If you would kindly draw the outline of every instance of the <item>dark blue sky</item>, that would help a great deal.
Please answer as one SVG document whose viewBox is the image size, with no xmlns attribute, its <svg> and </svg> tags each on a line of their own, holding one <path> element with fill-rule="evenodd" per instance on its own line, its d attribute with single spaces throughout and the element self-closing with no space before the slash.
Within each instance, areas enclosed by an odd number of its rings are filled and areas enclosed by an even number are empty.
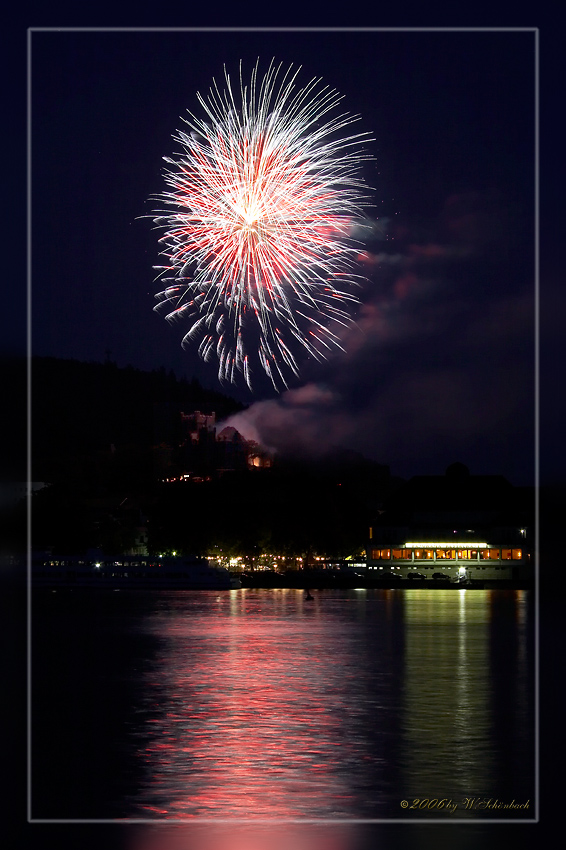
<svg viewBox="0 0 566 850">
<path fill-rule="evenodd" d="M 332 445 L 346 445 L 391 466 L 393 474 L 439 473 L 457 459 L 478 473 L 503 473 L 518 485 L 532 482 L 534 453 L 534 311 L 535 305 L 534 198 L 535 126 L 534 33 L 530 32 L 69 32 L 35 32 L 32 37 L 32 231 L 33 353 L 101 362 L 107 354 L 120 365 L 151 369 L 163 366 L 217 388 L 216 369 L 180 347 L 182 327 L 172 327 L 151 310 L 158 287 L 152 267 L 159 263 L 157 236 L 147 215 L 155 206 L 148 199 L 163 189 L 162 160 L 176 149 L 171 138 L 187 108 L 198 112 L 196 91 L 207 92 L 213 77 L 221 79 L 224 65 L 235 72 L 241 59 L 249 69 L 257 58 L 302 66 L 301 81 L 317 76 L 344 95 L 344 109 L 361 115 L 360 129 L 374 134 L 373 161 L 364 167 L 376 204 L 368 213 L 377 224 L 362 271 L 367 276 L 356 328 L 345 337 L 346 352 L 321 366 L 307 361 L 288 394 L 278 395 L 261 379 L 253 396 L 243 387 L 224 390 L 252 406 L 239 425 L 274 448 L 290 446 L 315 452 Z"/>
</svg>

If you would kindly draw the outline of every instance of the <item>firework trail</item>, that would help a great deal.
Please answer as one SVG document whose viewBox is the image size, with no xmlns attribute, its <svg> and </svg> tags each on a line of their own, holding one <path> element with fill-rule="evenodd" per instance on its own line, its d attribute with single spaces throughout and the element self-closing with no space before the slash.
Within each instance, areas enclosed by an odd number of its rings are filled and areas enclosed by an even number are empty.
<svg viewBox="0 0 566 850">
<path fill-rule="evenodd" d="M 165 170 L 166 191 L 155 198 L 175 210 L 154 211 L 152 218 L 157 227 L 165 231 L 159 240 L 168 264 L 155 267 L 166 288 L 157 295 L 156 311 L 164 311 L 168 320 L 185 319 L 190 323 L 182 346 L 198 343 L 200 356 L 207 361 L 218 358 L 220 381 L 234 381 L 241 372 L 251 390 L 252 363 L 257 359 L 277 390 L 286 385 L 290 373 L 298 376 L 297 351 L 304 351 L 320 361 L 335 347 L 341 348 L 338 325 L 349 325 L 358 300 L 352 290 L 357 282 L 354 270 L 359 246 L 350 235 L 368 201 L 360 171 L 366 133 L 341 138 L 340 131 L 359 118 L 345 114 L 327 117 L 343 98 L 315 79 L 299 90 L 295 84 L 298 71 L 286 70 L 278 83 L 281 67 L 272 63 L 260 82 L 257 62 L 248 85 L 243 82 L 241 64 L 238 101 L 225 69 L 225 89 L 221 91 L 214 80 L 207 99 L 196 94 L 207 117 L 200 119 L 189 112 L 184 121 L 188 128 L 173 138 L 183 149 L 176 159 L 164 158 L 171 167 Z"/>
</svg>

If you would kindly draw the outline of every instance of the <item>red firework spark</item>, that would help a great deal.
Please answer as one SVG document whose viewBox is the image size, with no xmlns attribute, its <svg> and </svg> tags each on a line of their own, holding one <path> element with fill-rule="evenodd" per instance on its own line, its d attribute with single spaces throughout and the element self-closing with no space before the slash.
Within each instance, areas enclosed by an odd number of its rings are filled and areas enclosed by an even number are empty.
<svg viewBox="0 0 566 850">
<path fill-rule="evenodd" d="M 359 118 L 344 113 L 330 118 L 342 97 L 315 79 L 299 90 L 294 83 L 299 72 L 289 68 L 278 83 L 281 67 L 272 63 L 260 82 L 257 62 L 248 85 L 244 85 L 241 67 L 238 103 L 226 70 L 224 91 L 214 82 L 207 99 L 196 94 L 207 118 L 183 118 L 189 129 L 174 137 L 183 150 L 176 158 L 164 158 L 171 167 L 164 172 L 168 189 L 156 198 L 175 210 L 154 212 L 153 222 L 165 231 L 160 240 L 168 265 L 157 267 L 167 287 L 156 296 L 168 319 L 185 318 L 190 324 L 182 345 L 200 340 L 199 353 L 204 360 L 218 357 L 220 381 L 233 381 L 240 372 L 251 387 L 251 360 L 255 355 L 277 389 L 286 385 L 289 372 L 298 376 L 297 345 L 320 361 L 334 347 L 341 348 L 338 325 L 348 325 L 357 299 L 352 289 L 356 282 L 355 267 L 360 248 L 351 237 L 353 225 L 362 222 L 364 205 L 368 202 L 360 172 L 366 133 L 343 137 L 340 131 Z"/>
</svg>

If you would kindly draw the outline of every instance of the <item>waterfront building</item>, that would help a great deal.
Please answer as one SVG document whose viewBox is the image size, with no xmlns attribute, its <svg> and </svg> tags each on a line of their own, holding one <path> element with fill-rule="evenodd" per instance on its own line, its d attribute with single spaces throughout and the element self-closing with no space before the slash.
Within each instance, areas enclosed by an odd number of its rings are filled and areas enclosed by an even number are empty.
<svg viewBox="0 0 566 850">
<path fill-rule="evenodd" d="M 528 583 L 533 577 L 534 503 L 534 489 L 513 487 L 502 475 L 472 476 L 462 463 L 449 466 L 444 476 L 417 476 L 411 479 L 388 499 L 370 527 L 367 549 L 367 574 L 377 579 L 385 575 L 401 578 L 420 577 L 425 580 L 439 580 L 485 582 L 504 581 Z"/>
</svg>

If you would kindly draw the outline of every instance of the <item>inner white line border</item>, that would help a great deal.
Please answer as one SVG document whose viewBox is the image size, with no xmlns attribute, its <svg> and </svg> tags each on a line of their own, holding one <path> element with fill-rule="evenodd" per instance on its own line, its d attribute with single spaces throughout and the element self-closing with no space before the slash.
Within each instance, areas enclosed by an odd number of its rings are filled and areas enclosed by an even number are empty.
<svg viewBox="0 0 566 850">
<path fill-rule="evenodd" d="M 200 817 L 141 819 L 137 818 L 81 819 L 32 818 L 31 760 L 32 746 L 31 723 L 32 683 L 31 658 L 31 616 L 32 612 L 31 589 L 32 539 L 31 486 L 28 486 L 27 503 L 27 823 L 32 824 L 122 824 L 164 826 L 172 824 L 270 825 L 298 824 L 302 825 L 437 824 L 512 824 L 517 825 L 539 823 L 540 773 L 540 734 L 539 725 L 540 693 L 539 644 L 540 616 L 539 606 L 540 536 L 540 231 L 540 126 L 539 27 L 28 27 L 27 32 L 27 305 L 26 316 L 27 338 L 27 462 L 28 485 L 32 482 L 31 443 L 32 375 L 31 367 L 32 349 L 32 109 L 32 37 L 34 33 L 118 32 L 151 33 L 185 32 L 204 33 L 218 32 L 251 33 L 271 32 L 294 33 L 390 33 L 394 32 L 439 33 L 463 32 L 530 33 L 534 34 L 534 111 L 535 115 L 534 196 L 534 277 L 535 281 L 534 302 L 534 385 L 534 427 L 535 545 L 535 619 L 534 623 L 535 663 L 534 677 L 535 697 L 534 725 L 535 729 L 535 815 L 533 819 L 485 818 L 409 818 L 358 819 L 354 818 L 218 818 Z"/>
</svg>

